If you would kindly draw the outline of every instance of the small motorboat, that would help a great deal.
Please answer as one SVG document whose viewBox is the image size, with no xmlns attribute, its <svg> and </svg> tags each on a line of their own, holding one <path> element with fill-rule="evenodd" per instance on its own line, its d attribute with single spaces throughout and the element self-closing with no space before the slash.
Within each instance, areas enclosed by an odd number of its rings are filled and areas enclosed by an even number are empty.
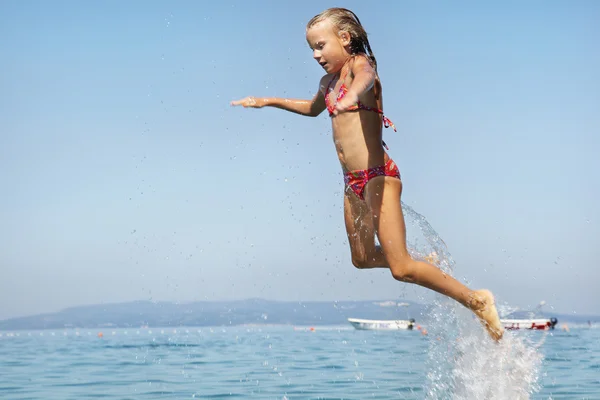
<svg viewBox="0 0 600 400">
<path fill-rule="evenodd" d="M 518 330 L 522 329 L 535 330 L 547 330 L 554 329 L 557 322 L 558 322 L 556 318 L 539 318 L 535 319 L 501 319 L 501 323 L 506 330 Z"/>
<path fill-rule="evenodd" d="M 405 320 L 373 320 L 352 318 L 348 318 L 348 321 L 353 325 L 355 329 L 360 330 L 412 330 L 415 325 L 415 319 Z"/>
</svg>

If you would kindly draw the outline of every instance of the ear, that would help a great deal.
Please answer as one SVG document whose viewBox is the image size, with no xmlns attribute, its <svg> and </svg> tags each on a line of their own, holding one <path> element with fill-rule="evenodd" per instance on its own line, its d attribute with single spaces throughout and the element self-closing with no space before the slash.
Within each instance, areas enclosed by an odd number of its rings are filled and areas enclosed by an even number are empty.
<svg viewBox="0 0 600 400">
<path fill-rule="evenodd" d="M 351 40 L 351 36 L 348 32 L 344 31 L 340 31 L 338 34 L 338 35 L 343 46 L 347 46 L 350 44 Z"/>
</svg>

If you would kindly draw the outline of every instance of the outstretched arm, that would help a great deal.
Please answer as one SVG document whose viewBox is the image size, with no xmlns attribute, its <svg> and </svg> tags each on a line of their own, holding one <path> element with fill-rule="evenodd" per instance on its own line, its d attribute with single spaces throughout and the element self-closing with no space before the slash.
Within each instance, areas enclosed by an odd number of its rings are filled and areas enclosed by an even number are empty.
<svg viewBox="0 0 600 400">
<path fill-rule="evenodd" d="M 267 106 L 278 108 L 306 116 L 317 117 L 325 108 L 325 104 L 324 97 L 320 89 L 312 100 L 305 100 L 281 98 L 265 98 L 247 97 L 243 99 L 231 102 L 231 106 L 238 106 L 240 105 L 246 108 L 261 108 Z"/>
</svg>

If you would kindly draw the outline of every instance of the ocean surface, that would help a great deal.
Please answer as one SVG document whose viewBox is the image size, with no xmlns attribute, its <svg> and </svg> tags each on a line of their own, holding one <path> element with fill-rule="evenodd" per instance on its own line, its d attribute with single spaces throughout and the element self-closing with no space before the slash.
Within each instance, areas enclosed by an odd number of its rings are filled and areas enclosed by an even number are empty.
<svg viewBox="0 0 600 400">
<path fill-rule="evenodd" d="M 358 331 L 350 327 L 241 326 L 224 328 L 160 328 L 103 330 L 101 338 L 98 330 L 26 331 L 0 332 L 0 399 L 87 399 L 91 398 L 136 399 L 366 399 L 600 399 L 600 328 L 571 327 L 570 331 L 557 330 L 545 332 L 509 331 L 501 344 L 493 344 L 482 332 L 449 340 L 430 333 L 424 336 L 420 331 Z"/>
<path fill-rule="evenodd" d="M 335 399 L 425 399 L 431 400 L 600 399 L 600 329 L 596 326 L 571 326 L 569 331 L 563 330 L 561 321 L 555 331 L 508 331 L 500 343 L 492 342 L 469 310 L 438 294 L 427 315 L 416 321 L 428 331 L 357 331 L 349 325 L 334 327 L 251 326 L 247 327 L 119 329 L 83 330 L 0 332 L 0 399 L 80 399 L 99 398 L 122 399 Z M 454 262 L 446 245 L 424 217 L 403 203 L 407 227 L 408 248 L 414 258 L 431 259 L 445 272 L 452 275 Z"/>
</svg>

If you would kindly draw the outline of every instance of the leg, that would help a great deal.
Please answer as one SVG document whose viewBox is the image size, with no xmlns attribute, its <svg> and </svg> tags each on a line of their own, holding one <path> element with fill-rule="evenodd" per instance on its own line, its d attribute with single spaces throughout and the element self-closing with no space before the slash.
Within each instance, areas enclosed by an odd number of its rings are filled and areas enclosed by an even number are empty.
<svg viewBox="0 0 600 400">
<path fill-rule="evenodd" d="M 388 266 L 380 246 L 375 246 L 375 231 L 372 216 L 364 200 L 359 199 L 357 195 L 349 190 L 344 193 L 344 217 L 346 229 L 351 251 L 352 262 L 354 266 L 361 269 L 370 268 L 388 268 Z"/>
<path fill-rule="evenodd" d="M 446 274 L 438 268 L 430 264 L 412 259 L 406 248 L 406 229 L 400 201 L 402 189 L 402 180 L 392 177 L 377 176 L 368 182 L 365 192 L 365 197 L 372 216 L 373 225 L 377 234 L 393 277 L 398 280 L 418 284 L 450 297 L 472 310 L 483 322 L 490 335 L 496 340 L 501 338 L 503 330 L 494 303 L 492 294 L 487 290 L 473 291 L 452 277 Z"/>
</svg>

